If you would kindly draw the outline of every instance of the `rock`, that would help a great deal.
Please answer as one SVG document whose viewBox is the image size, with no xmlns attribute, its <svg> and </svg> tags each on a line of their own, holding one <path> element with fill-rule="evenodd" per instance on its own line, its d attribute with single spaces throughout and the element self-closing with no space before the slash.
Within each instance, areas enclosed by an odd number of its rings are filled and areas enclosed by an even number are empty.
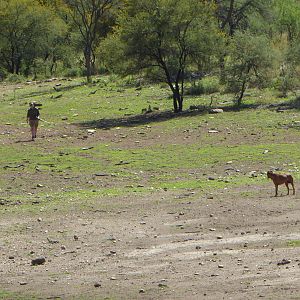
<svg viewBox="0 0 300 300">
<path fill-rule="evenodd" d="M 285 265 L 291 263 L 291 260 L 286 259 L 282 259 L 281 261 L 276 264 L 279 265 Z"/>
<path fill-rule="evenodd" d="M 219 133 L 219 131 L 217 130 L 209 130 L 208 133 Z"/>
<path fill-rule="evenodd" d="M 139 292 L 140 293 L 145 293 L 145 290 L 144 289 L 140 289 Z"/>
<path fill-rule="evenodd" d="M 101 283 L 98 282 L 94 284 L 95 289 L 96 288 L 101 287 Z"/>
<path fill-rule="evenodd" d="M 27 285 L 28 283 L 24 281 L 19 282 L 20 285 Z"/>
<path fill-rule="evenodd" d="M 38 218 L 37 221 L 40 222 L 42 221 L 42 218 Z"/>
<path fill-rule="evenodd" d="M 219 109 L 218 108 L 214 109 L 211 109 L 209 113 L 213 114 L 222 113 L 224 112 L 223 109 Z"/>
<path fill-rule="evenodd" d="M 98 177 L 102 177 L 109 176 L 109 174 L 105 173 L 95 173 L 97 174 L 93 174 Z"/>
<path fill-rule="evenodd" d="M 97 131 L 94 129 L 89 129 L 87 130 L 88 134 L 93 134 Z"/>
<path fill-rule="evenodd" d="M 64 116 L 60 119 L 63 120 L 68 120 L 68 117 Z"/>
<path fill-rule="evenodd" d="M 76 235 L 74 235 L 74 240 L 77 241 L 79 240 L 79 237 Z"/>
<path fill-rule="evenodd" d="M 11 255 L 12 256 L 7 257 L 10 259 L 14 259 L 15 257 Z"/>
<path fill-rule="evenodd" d="M 38 257 L 40 258 L 36 258 L 31 261 L 31 265 L 43 265 L 46 261 L 47 260 L 43 257 Z"/>
<path fill-rule="evenodd" d="M 47 237 L 48 242 L 51 244 L 56 244 L 60 242 L 57 240 L 53 240 Z"/>
</svg>

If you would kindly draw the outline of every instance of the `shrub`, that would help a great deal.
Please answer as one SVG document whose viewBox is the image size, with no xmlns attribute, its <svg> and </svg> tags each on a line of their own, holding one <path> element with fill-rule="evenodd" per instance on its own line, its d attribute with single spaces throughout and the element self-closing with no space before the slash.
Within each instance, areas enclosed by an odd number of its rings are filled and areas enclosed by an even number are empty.
<svg viewBox="0 0 300 300">
<path fill-rule="evenodd" d="M 82 76 L 82 70 L 79 68 L 73 68 L 66 70 L 64 74 L 65 77 L 77 77 Z"/>
<path fill-rule="evenodd" d="M 16 83 L 20 83 L 25 81 L 26 80 L 24 76 L 17 74 L 10 74 L 8 75 L 6 80 L 9 82 Z"/>
<path fill-rule="evenodd" d="M 189 95 L 195 95 L 210 94 L 215 93 L 220 91 L 220 86 L 218 78 L 214 77 L 206 77 L 197 82 L 193 82 L 191 87 L 187 90 L 186 94 Z"/>
</svg>

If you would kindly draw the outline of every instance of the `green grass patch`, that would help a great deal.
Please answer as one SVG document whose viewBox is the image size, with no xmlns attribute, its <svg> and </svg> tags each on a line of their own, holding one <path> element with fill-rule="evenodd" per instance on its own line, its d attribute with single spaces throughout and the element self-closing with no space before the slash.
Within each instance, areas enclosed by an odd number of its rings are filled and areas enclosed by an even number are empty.
<svg viewBox="0 0 300 300">
<path fill-rule="evenodd" d="M 297 248 L 295 247 L 300 247 L 300 240 L 293 240 L 291 241 L 290 241 L 287 243 L 288 247 L 292 247 Z"/>
<path fill-rule="evenodd" d="M 14 293 L 2 290 L 0 290 L 0 299 L 7 300 L 36 300 L 41 298 L 35 297 L 37 296 L 23 295 L 18 293 Z"/>
</svg>

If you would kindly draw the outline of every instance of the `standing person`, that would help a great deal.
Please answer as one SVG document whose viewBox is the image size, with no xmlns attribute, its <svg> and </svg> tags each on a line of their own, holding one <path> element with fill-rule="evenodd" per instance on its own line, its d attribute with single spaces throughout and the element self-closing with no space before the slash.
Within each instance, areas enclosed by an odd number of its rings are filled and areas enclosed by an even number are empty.
<svg viewBox="0 0 300 300">
<path fill-rule="evenodd" d="M 32 139 L 33 141 L 36 137 L 37 129 L 38 128 L 39 116 L 40 115 L 39 111 L 34 102 L 33 102 L 28 105 L 30 106 L 27 112 L 27 121 L 29 124 L 31 129 Z"/>
</svg>

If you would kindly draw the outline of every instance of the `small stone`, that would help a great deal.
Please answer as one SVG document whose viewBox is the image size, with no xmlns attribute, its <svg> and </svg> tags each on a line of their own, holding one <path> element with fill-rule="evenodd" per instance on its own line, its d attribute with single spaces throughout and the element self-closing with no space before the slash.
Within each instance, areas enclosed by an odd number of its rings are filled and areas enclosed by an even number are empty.
<svg viewBox="0 0 300 300">
<path fill-rule="evenodd" d="M 18 284 L 23 285 L 27 285 L 28 283 L 24 281 L 22 281 Z"/>
<path fill-rule="evenodd" d="M 47 260 L 43 257 L 38 257 L 40 258 L 36 258 L 31 261 L 31 265 L 41 265 L 45 263 L 46 261 Z"/>
<path fill-rule="evenodd" d="M 79 237 L 76 235 L 74 235 L 74 240 L 77 241 L 79 240 Z"/>
<path fill-rule="evenodd" d="M 37 221 L 40 222 L 42 221 L 42 218 L 38 218 Z"/>
<path fill-rule="evenodd" d="M 140 289 L 139 292 L 140 293 L 145 293 L 145 290 L 144 289 Z"/>
<path fill-rule="evenodd" d="M 286 259 L 282 259 L 281 261 L 276 264 L 279 265 L 285 265 L 291 263 L 291 260 Z"/>
<path fill-rule="evenodd" d="M 101 283 L 98 282 L 94 284 L 95 289 L 96 288 L 101 287 Z"/>
<path fill-rule="evenodd" d="M 212 114 L 223 113 L 224 112 L 223 109 L 215 108 L 217 109 L 211 109 L 210 112 Z"/>
</svg>

